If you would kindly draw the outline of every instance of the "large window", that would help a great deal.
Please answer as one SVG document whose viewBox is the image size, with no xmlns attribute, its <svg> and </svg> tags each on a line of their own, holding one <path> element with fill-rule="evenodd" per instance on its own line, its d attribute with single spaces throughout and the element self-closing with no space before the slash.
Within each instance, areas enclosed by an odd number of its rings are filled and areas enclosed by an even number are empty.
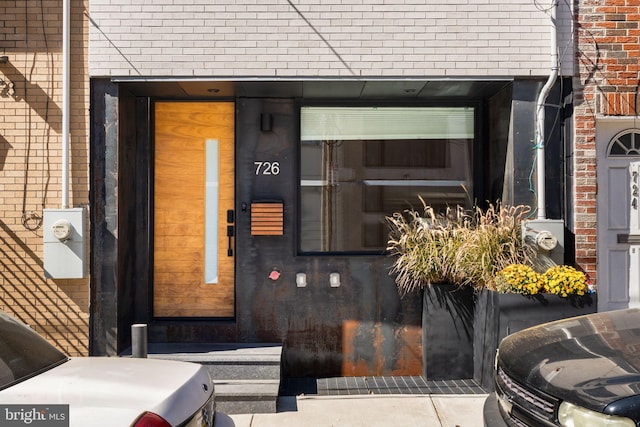
<svg viewBox="0 0 640 427">
<path fill-rule="evenodd" d="M 301 108 L 301 151 L 300 186 L 301 206 L 300 229 L 300 251 L 304 253 L 323 252 L 358 252 L 381 251 L 386 247 L 387 235 L 385 216 L 412 207 L 421 208 L 420 196 L 431 206 L 442 207 L 468 204 L 472 193 L 471 166 L 471 153 L 474 136 L 474 109 L 470 107 L 324 107 L 310 106 Z"/>
</svg>

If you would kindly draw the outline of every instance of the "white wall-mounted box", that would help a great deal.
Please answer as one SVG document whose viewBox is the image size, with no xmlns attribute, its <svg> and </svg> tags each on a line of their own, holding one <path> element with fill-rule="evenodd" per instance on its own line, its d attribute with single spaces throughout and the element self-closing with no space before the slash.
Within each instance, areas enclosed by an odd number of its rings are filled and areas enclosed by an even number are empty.
<svg viewBox="0 0 640 427">
<path fill-rule="evenodd" d="M 71 208 L 69 209 L 45 209 L 43 213 L 44 269 L 45 277 L 57 279 L 79 279 L 85 276 L 86 241 L 85 230 L 85 208 Z"/>
</svg>

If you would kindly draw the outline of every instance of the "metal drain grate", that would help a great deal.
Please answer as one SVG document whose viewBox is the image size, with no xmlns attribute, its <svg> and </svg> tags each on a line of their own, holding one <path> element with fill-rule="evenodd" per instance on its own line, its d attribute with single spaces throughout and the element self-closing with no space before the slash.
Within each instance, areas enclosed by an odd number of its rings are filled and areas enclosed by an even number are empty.
<svg viewBox="0 0 640 427">
<path fill-rule="evenodd" d="M 338 377 L 314 379 L 310 378 L 302 378 L 284 379 L 281 383 L 281 390 L 280 395 L 293 396 L 302 394 L 311 395 L 358 395 L 375 394 L 379 395 L 400 394 L 470 394 L 483 394 L 487 392 L 473 379 L 453 380 L 427 380 L 420 376 L 404 376 L 382 377 L 366 376 L 364 377 Z"/>
</svg>

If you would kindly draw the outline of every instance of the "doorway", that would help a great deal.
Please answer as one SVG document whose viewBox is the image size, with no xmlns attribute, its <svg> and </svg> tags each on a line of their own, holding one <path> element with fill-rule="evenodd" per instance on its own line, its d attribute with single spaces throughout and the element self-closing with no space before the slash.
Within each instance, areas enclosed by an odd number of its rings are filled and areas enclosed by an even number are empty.
<svg viewBox="0 0 640 427">
<path fill-rule="evenodd" d="M 233 317 L 235 313 L 234 186 L 234 102 L 170 102 L 155 102 L 154 108 L 153 237 L 153 317 L 222 318 Z"/>
<path fill-rule="evenodd" d="M 638 227 L 631 224 L 633 206 L 629 168 L 632 162 L 640 160 L 640 129 L 633 128 L 633 120 L 614 119 L 599 121 L 597 127 L 597 178 L 598 185 L 597 208 L 598 216 L 597 225 L 598 267 L 598 311 L 614 310 L 639 305 L 640 278 L 637 271 L 640 253 Z"/>
</svg>

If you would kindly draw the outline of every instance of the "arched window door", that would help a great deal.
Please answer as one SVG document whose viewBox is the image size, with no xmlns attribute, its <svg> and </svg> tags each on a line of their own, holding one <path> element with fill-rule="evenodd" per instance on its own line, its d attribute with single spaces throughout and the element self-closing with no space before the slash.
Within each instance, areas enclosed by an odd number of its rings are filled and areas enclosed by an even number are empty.
<svg viewBox="0 0 640 427">
<path fill-rule="evenodd" d="M 634 201 L 632 195 L 630 166 L 635 162 L 640 161 L 640 129 L 633 126 L 621 131 L 613 131 L 607 139 L 602 139 L 606 144 L 598 159 L 598 203 L 597 215 L 598 265 L 597 271 L 598 279 L 598 311 L 604 311 L 640 305 L 640 246 L 635 243 L 640 234 L 633 224 L 637 222 L 637 215 L 633 210 Z M 606 124 L 599 131 L 604 138 Z"/>
</svg>

